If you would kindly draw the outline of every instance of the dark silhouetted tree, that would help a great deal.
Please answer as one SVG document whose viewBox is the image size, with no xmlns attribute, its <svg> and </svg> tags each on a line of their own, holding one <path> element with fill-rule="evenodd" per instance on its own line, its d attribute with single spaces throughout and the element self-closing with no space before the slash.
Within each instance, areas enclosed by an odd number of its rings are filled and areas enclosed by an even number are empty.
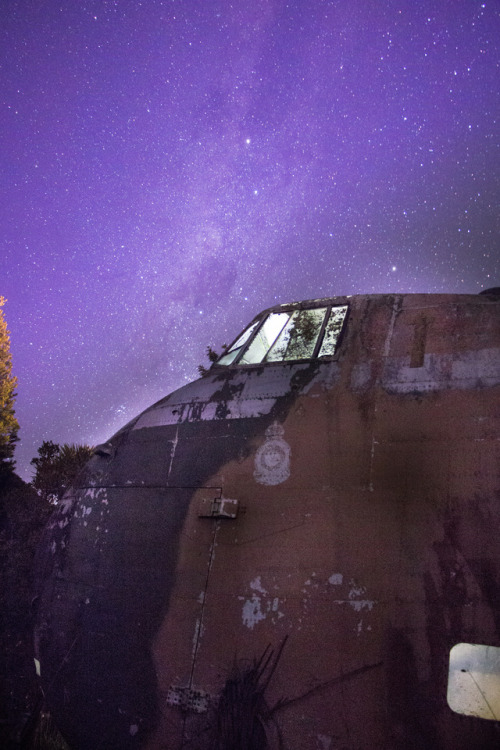
<svg viewBox="0 0 500 750">
<path fill-rule="evenodd" d="M 31 463 L 35 468 L 35 473 L 32 484 L 40 496 L 55 504 L 63 497 L 64 493 L 74 482 L 77 476 L 92 455 L 94 449 L 87 445 L 65 444 L 61 446 L 51 441 L 44 441 L 38 451 L 38 457 L 32 458 Z"/>
<path fill-rule="evenodd" d="M 13 458 L 15 443 L 18 439 L 17 435 L 19 425 L 15 416 L 14 405 L 16 393 L 17 378 L 12 375 L 12 362 L 10 350 L 10 332 L 8 331 L 2 308 L 6 301 L 4 297 L 0 296 L 0 485 L 4 484 L 7 477 L 12 475 L 15 463 Z"/>
<path fill-rule="evenodd" d="M 222 355 L 215 351 L 211 346 L 207 346 L 206 350 L 206 354 L 210 364 L 208 367 L 204 365 L 198 365 L 198 371 L 201 376 L 204 377 L 208 374 L 210 368 Z M 224 344 L 222 346 L 222 354 L 224 354 L 228 347 L 228 345 Z"/>
</svg>

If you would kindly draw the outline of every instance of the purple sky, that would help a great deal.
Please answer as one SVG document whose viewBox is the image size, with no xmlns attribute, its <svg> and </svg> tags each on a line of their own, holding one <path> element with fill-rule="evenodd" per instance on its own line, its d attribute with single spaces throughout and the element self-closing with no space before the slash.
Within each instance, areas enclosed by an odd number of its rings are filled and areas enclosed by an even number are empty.
<svg viewBox="0 0 500 750">
<path fill-rule="evenodd" d="M 332 0 L 80 0 L 3 0 L 0 12 L 1 107 L 0 294 L 5 295 L 14 369 L 19 381 L 16 413 L 21 425 L 17 471 L 30 478 L 29 462 L 42 441 L 100 443 L 146 406 L 195 377 L 207 345 L 229 342 L 260 309 L 282 302 L 314 297 L 376 292 L 473 292 L 499 284 L 499 196 L 500 0 Z"/>
</svg>

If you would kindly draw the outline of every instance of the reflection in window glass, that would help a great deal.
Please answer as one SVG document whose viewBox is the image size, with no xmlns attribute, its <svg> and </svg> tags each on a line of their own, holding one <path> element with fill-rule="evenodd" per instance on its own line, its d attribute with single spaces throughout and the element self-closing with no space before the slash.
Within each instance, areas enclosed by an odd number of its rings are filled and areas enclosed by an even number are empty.
<svg viewBox="0 0 500 750">
<path fill-rule="evenodd" d="M 328 321 L 320 350 L 318 355 L 319 357 L 328 356 L 332 356 L 335 352 L 339 336 L 343 325 L 347 310 L 347 306 L 343 306 L 341 307 L 333 307 Z"/>
<path fill-rule="evenodd" d="M 326 311 L 326 307 L 308 310 L 295 311 L 266 357 L 266 361 L 276 361 L 302 359 L 307 359 L 313 356 L 316 344 Z"/>
<path fill-rule="evenodd" d="M 460 643 L 452 648 L 450 654 L 447 699 L 449 705 L 452 710 L 458 713 L 485 719 L 500 721 L 500 648 L 491 646 Z"/>
<path fill-rule="evenodd" d="M 259 364 L 263 362 L 297 361 L 311 359 L 315 356 L 322 357 L 330 357 L 335 354 L 347 312 L 347 305 L 331 307 L 327 306 L 307 309 L 269 313 L 264 320 L 260 319 L 250 325 L 226 352 L 216 362 L 220 365 L 241 364 Z"/>
<path fill-rule="evenodd" d="M 220 357 L 217 364 L 224 365 L 228 365 L 232 363 L 257 326 L 260 321 L 257 321 L 249 326 L 236 341 L 228 351 L 228 352 Z"/>
<path fill-rule="evenodd" d="M 281 332 L 290 316 L 290 312 L 282 313 L 271 313 L 267 318 L 241 359 L 239 363 L 248 364 L 253 364 L 262 362 L 267 352 Z"/>
<path fill-rule="evenodd" d="M 238 355 L 240 351 L 241 347 L 237 348 L 234 348 L 219 358 L 216 364 L 224 365 L 228 365 L 232 363 Z"/>
</svg>

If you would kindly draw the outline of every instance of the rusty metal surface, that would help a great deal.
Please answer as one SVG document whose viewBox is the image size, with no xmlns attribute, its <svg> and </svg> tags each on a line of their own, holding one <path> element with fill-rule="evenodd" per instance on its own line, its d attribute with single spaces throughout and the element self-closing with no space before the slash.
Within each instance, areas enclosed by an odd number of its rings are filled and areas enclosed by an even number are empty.
<svg viewBox="0 0 500 750">
<path fill-rule="evenodd" d="M 500 648 L 499 449 L 500 303 L 493 297 L 458 295 L 379 295 L 337 300 L 349 304 L 349 320 L 335 360 L 212 369 L 208 376 L 177 391 L 143 413 L 92 459 L 79 487 L 66 497 L 48 527 L 37 565 L 39 599 L 35 639 L 43 689 L 56 718 L 74 750 L 234 747 L 237 722 L 241 747 L 304 750 L 498 749 L 499 722 L 455 712 L 447 703 L 449 652 L 460 642 Z"/>
</svg>

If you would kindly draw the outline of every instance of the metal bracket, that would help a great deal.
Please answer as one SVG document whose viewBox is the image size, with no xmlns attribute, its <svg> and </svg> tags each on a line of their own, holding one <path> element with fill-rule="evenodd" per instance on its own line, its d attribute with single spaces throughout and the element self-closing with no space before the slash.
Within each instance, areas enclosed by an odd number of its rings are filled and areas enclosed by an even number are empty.
<svg viewBox="0 0 500 750">
<path fill-rule="evenodd" d="M 194 689 L 187 687 L 171 686 L 168 691 L 166 701 L 168 705 L 174 706 L 178 706 L 183 710 L 198 713 L 204 713 L 208 710 L 211 700 L 210 694 L 204 691 Z"/>
<path fill-rule="evenodd" d="M 203 498 L 200 503 L 198 516 L 201 518 L 215 518 L 236 519 L 238 512 L 238 500 L 225 498 L 219 498 L 213 499 L 207 498 Z"/>
</svg>

